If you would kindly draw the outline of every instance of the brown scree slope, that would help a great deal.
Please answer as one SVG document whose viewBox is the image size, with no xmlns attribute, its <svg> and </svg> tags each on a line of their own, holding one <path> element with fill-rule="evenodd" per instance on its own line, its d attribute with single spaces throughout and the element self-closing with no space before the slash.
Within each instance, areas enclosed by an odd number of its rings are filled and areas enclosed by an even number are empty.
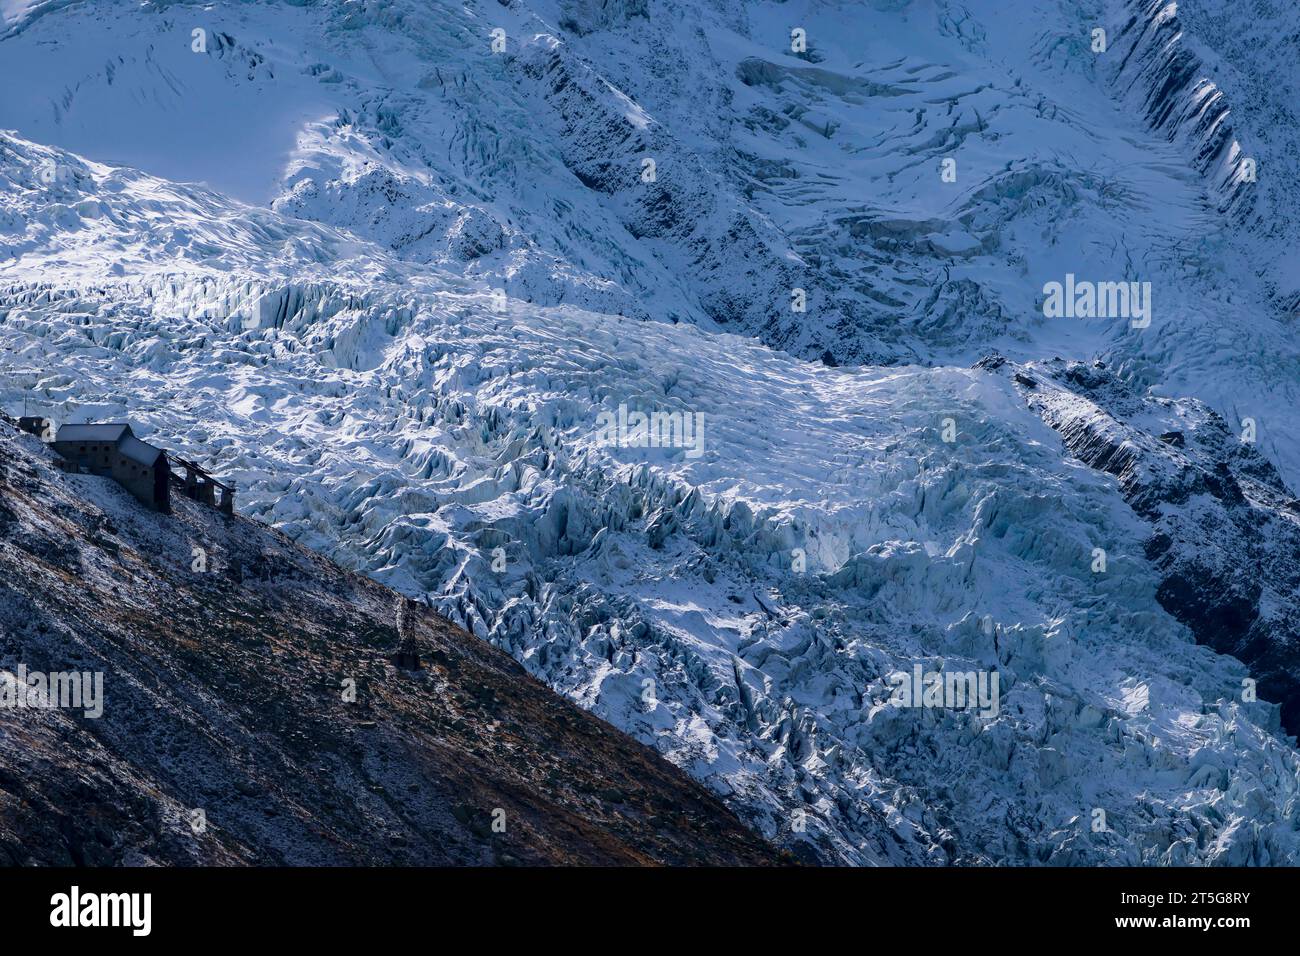
<svg viewBox="0 0 1300 956">
<path fill-rule="evenodd" d="M 63 475 L 39 441 L 0 421 L 0 670 L 103 672 L 104 710 L 99 720 L 67 709 L 0 708 L 0 864 L 126 865 L 139 864 L 768 864 L 780 857 L 686 775 L 647 748 L 552 693 L 508 656 L 385 587 L 341 568 L 264 525 L 177 497 L 172 517 L 148 512 L 108 479 Z M 205 550 L 208 570 L 192 571 L 197 547 Z M 402 647 L 419 655 L 419 669 L 397 654 Z M 355 703 L 343 699 L 354 680 Z"/>
</svg>

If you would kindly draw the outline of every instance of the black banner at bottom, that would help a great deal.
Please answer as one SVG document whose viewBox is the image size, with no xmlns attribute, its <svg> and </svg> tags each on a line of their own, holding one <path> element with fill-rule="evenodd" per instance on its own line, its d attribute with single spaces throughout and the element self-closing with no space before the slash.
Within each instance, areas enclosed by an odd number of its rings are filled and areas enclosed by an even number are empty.
<svg viewBox="0 0 1300 956">
<path fill-rule="evenodd" d="M 752 933 L 761 944 L 773 930 L 795 931 L 811 917 L 820 934 L 841 920 L 858 932 L 871 927 L 923 934 L 1024 931 L 1072 940 L 1098 937 L 1187 940 L 1195 935 L 1219 945 L 1292 925 L 1295 869 L 788 869 L 784 870 L 396 869 L 263 868 L 251 869 L 0 869 L 5 933 L 10 942 L 45 934 L 134 941 L 237 943 L 282 938 L 333 945 L 401 938 L 415 927 L 525 933 L 530 943 L 574 938 L 575 926 L 625 935 L 640 920 L 651 937 L 671 932 L 674 920 L 695 939 L 712 927 L 731 944 Z"/>
</svg>

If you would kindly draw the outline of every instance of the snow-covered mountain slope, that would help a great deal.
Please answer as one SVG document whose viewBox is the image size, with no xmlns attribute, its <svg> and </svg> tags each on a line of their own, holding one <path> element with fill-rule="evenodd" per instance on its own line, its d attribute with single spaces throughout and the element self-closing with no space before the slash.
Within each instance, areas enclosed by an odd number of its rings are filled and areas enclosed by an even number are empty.
<svg viewBox="0 0 1300 956">
<path fill-rule="evenodd" d="M 0 176 L 0 345 L 7 407 L 32 399 L 55 418 L 131 417 L 165 445 L 199 456 L 241 484 L 241 508 L 345 563 L 435 605 L 523 662 L 536 675 L 709 783 L 762 832 L 814 859 L 864 863 L 1273 863 L 1297 861 L 1295 731 L 1300 430 L 1290 414 L 1300 390 L 1280 186 L 1254 196 L 1232 180 L 1236 153 L 1208 150 L 1198 124 L 1146 106 L 1150 88 L 1180 104 L 1196 87 L 1161 82 L 1163 10 L 1047 3 L 1014 20 L 996 3 L 485 3 L 436 8 L 396 3 L 147 5 L 101 25 L 113 57 L 88 56 L 83 31 L 102 5 L 73 3 L 11 20 L 0 42 L 0 75 L 22 68 L 39 81 L 0 99 Z M 913 668 L 999 673 L 1003 699 L 997 716 L 888 707 L 890 674 Z M 1152 320 L 1045 318 L 1042 287 L 1070 273 L 1088 281 L 1151 281 Z M 704 415 L 701 448 L 610 447 L 600 423 L 620 409 Z M 1197 61 L 1224 72 L 1223 95 L 1283 105 L 1233 46 Z M 168 116 L 207 114 L 205 165 L 166 147 Z M 1261 183 L 1287 162 L 1286 132 L 1258 137 L 1244 119 L 1232 135 L 1258 156 Z M 240 124 L 251 101 L 280 124 L 266 139 Z M 1252 27 L 1281 30 L 1294 14 L 1279 8 Z M 1096 25 L 1110 29 L 1106 54 L 1088 48 Z M 207 52 L 192 53 L 192 30 L 207 30 Z M 808 50 L 791 52 L 792 29 L 806 30 Z"/>
<path fill-rule="evenodd" d="M 1300 404 L 1294 248 L 1289 197 L 1297 150 L 1287 83 L 1271 69 L 1248 70 L 1256 41 L 1282 54 L 1300 26 L 1294 5 L 1264 4 L 1226 31 L 1237 5 L 1221 0 L 1192 4 L 1035 2 L 1032 15 L 1005 17 L 1002 0 L 884 3 L 519 0 L 458 5 L 357 1 L 341 3 L 147 4 L 105 21 L 100 3 L 40 4 L 9 22 L 1 64 L 0 129 L 172 179 L 204 180 L 225 194 L 338 226 L 418 263 L 433 263 L 524 300 L 722 327 L 805 357 L 838 362 L 974 362 L 993 349 L 1024 360 L 1056 354 L 1105 359 L 1159 394 L 1200 396 L 1231 422 L 1253 417 L 1262 443 L 1291 482 L 1300 479 L 1300 425 L 1273 409 Z M 1044 319 L 1039 290 L 1069 273 L 1094 281 L 1152 281 L 1152 326 L 1133 330 L 1125 321 Z M 1232 354 L 1258 357 L 1228 379 L 1217 372 Z M 1090 32 L 1108 30 L 1106 52 L 1093 53 Z M 1243 159 L 1255 161 L 1258 182 L 1243 183 Z M 803 289 L 807 312 L 792 312 L 792 290 Z M 793 52 L 796 28 L 808 48 Z"/>
</svg>

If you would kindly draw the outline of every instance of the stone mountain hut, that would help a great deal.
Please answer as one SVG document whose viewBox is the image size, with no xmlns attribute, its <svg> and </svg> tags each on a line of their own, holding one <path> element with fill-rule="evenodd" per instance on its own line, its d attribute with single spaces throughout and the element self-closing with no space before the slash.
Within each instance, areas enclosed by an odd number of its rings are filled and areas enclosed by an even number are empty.
<svg viewBox="0 0 1300 956">
<path fill-rule="evenodd" d="M 89 473 L 113 478 L 143 503 L 163 513 L 170 513 L 170 487 L 171 473 L 166 452 L 135 437 L 128 423 L 64 425 L 58 429 L 51 447 L 59 456 Z"/>
</svg>

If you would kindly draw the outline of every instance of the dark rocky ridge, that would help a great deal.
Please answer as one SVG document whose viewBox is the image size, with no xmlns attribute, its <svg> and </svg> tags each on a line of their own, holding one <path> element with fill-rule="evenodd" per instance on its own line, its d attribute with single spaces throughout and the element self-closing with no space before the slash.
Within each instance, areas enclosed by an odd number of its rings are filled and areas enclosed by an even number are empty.
<svg viewBox="0 0 1300 956">
<path fill-rule="evenodd" d="M 1031 409 L 1060 434 L 1067 449 L 1086 465 L 1116 476 L 1125 501 L 1152 526 L 1144 554 L 1162 576 L 1157 598 L 1166 611 L 1190 629 L 1198 641 L 1249 665 L 1261 699 L 1280 704 L 1282 725 L 1293 735 L 1300 732 L 1300 503 L 1268 460 L 1207 405 L 1192 399 L 1172 400 L 1142 396 L 1104 364 L 1055 361 L 1021 367 L 994 357 L 980 364 L 1013 377 Z"/>
<path fill-rule="evenodd" d="M 0 861 L 8 865 L 257 864 L 770 864 L 778 853 L 743 827 L 718 801 L 657 754 L 550 692 L 508 656 L 375 582 L 343 570 L 265 526 L 180 499 L 171 518 L 147 512 L 107 479 L 62 475 L 36 440 L 0 421 L 0 669 L 104 672 L 104 713 L 98 720 L 70 710 L 0 709 Z M 208 554 L 208 571 L 191 571 L 196 546 Z M 493 809 L 505 810 L 505 833 L 493 832 Z M 355 680 L 356 702 L 344 702 L 343 681 Z M 194 810 L 202 810 L 207 825 L 196 833 Z"/>
</svg>

